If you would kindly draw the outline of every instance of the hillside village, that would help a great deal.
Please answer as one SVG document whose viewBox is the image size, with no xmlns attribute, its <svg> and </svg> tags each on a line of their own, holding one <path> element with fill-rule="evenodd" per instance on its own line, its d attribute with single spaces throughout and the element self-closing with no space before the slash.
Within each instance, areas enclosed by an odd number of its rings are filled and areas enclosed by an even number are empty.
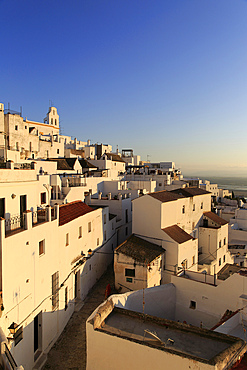
<svg viewBox="0 0 247 370">
<path fill-rule="evenodd" d="M 135 369 L 162 368 L 164 361 L 169 369 L 188 369 L 194 364 L 200 369 L 231 369 L 236 362 L 240 363 L 246 351 L 247 261 L 247 208 L 243 202 L 232 199 L 232 193 L 199 178 L 185 178 L 173 161 L 154 163 L 144 161 L 128 147 L 114 153 L 110 144 L 96 144 L 60 134 L 59 114 L 56 107 L 50 107 L 42 123 L 23 118 L 21 112 L 14 112 L 0 103 L 0 307 L 1 365 L 3 369 L 41 369 L 46 362 L 47 354 L 59 337 L 76 308 L 80 308 L 88 294 L 110 264 L 114 264 L 115 286 L 119 294 L 110 296 L 87 320 L 87 369 L 114 369 L 114 363 L 124 363 L 124 368 L 130 368 L 135 360 Z"/>
</svg>

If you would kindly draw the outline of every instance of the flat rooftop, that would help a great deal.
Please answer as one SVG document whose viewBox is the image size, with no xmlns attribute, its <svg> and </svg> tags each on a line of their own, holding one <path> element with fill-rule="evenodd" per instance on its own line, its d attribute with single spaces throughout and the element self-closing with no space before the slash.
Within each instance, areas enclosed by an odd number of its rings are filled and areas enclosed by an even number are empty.
<svg viewBox="0 0 247 370">
<path fill-rule="evenodd" d="M 115 307 L 107 317 L 102 325 L 98 330 L 132 341 L 134 341 L 147 346 L 154 347 L 160 350 L 167 351 L 179 356 L 191 358 L 201 362 L 215 364 L 223 360 L 227 356 L 231 357 L 231 353 L 242 349 L 245 345 L 244 341 L 222 334 L 180 323 L 147 315 L 143 315 L 139 313 Z"/>
</svg>

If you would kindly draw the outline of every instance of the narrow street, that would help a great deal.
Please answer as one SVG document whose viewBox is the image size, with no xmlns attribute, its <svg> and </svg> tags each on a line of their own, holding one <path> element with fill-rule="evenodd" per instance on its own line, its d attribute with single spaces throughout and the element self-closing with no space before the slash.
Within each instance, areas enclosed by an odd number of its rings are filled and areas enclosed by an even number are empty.
<svg viewBox="0 0 247 370">
<path fill-rule="evenodd" d="M 78 312 L 74 312 L 63 332 L 48 354 L 48 358 L 43 370 L 52 369 L 60 370 L 58 369 L 82 370 L 86 369 L 86 320 L 99 304 L 103 302 L 105 297 L 105 290 L 108 283 L 110 283 L 112 289 L 112 293 L 114 293 L 114 275 L 112 266 L 110 265 L 107 271 L 95 285 L 84 302 L 83 307 Z"/>
</svg>

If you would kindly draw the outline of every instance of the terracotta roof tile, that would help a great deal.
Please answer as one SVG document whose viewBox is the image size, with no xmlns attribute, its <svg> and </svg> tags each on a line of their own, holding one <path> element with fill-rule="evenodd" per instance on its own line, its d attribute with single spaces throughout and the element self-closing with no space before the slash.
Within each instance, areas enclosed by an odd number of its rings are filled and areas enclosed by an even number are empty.
<svg viewBox="0 0 247 370">
<path fill-rule="evenodd" d="M 147 194 L 150 196 L 162 202 L 162 203 L 167 202 L 174 201 L 180 198 L 184 198 L 184 196 L 182 195 L 176 194 L 172 194 L 174 193 L 164 190 L 163 191 L 159 191 Z"/>
<path fill-rule="evenodd" d="M 90 207 L 81 201 L 76 201 L 63 205 L 59 206 L 59 226 L 61 226 L 73 220 L 90 212 L 94 211 L 94 209 Z"/>
<path fill-rule="evenodd" d="M 144 263 L 149 263 L 162 254 L 165 253 L 165 249 L 162 248 L 162 247 L 155 244 L 147 241 L 143 239 L 132 234 L 128 239 L 124 242 L 115 250 L 117 253 L 121 253 L 132 258 L 136 261 Z"/>
<path fill-rule="evenodd" d="M 189 240 L 193 239 L 194 238 L 177 225 L 172 225 L 172 226 L 162 229 L 163 231 L 175 241 L 179 244 L 181 244 Z"/>
<path fill-rule="evenodd" d="M 208 217 L 209 219 L 218 224 L 222 226 L 223 225 L 228 224 L 228 222 L 222 218 L 220 217 L 216 214 L 210 211 L 208 212 L 204 212 L 204 216 Z"/>
<path fill-rule="evenodd" d="M 191 197 L 199 195 L 202 195 L 211 194 L 210 192 L 206 191 L 203 189 L 196 187 L 185 187 L 187 188 L 182 188 L 174 190 L 171 191 L 171 193 L 183 195 L 185 197 Z"/>
</svg>

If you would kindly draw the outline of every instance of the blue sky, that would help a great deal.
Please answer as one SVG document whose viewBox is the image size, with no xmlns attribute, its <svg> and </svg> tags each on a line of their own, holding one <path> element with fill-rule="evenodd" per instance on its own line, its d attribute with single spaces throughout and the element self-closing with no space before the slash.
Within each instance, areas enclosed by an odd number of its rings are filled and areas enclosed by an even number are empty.
<svg viewBox="0 0 247 370">
<path fill-rule="evenodd" d="M 221 175 L 247 175 L 246 147 L 247 117 L 247 1 L 242 0 L 56 0 L 0 0 L 1 21 L 0 26 L 1 43 L 0 64 L 1 77 L 0 88 L 0 101 L 6 104 L 10 102 L 11 109 L 18 110 L 22 105 L 24 118 L 42 121 L 46 114 L 51 99 L 59 111 L 63 134 L 72 135 L 79 139 L 112 144 L 114 149 L 131 148 L 145 160 L 148 154 L 151 161 L 175 161 L 184 173 L 196 174 L 207 173 Z"/>
</svg>

